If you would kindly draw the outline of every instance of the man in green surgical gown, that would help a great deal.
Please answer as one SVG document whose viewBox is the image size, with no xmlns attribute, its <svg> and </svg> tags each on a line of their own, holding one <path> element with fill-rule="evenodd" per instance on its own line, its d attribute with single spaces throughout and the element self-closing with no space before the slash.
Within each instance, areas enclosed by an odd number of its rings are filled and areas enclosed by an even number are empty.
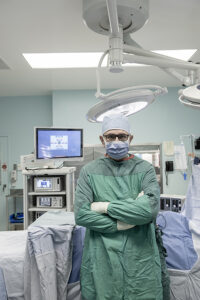
<svg viewBox="0 0 200 300">
<path fill-rule="evenodd" d="M 162 250 L 161 239 L 156 229 L 155 222 L 159 207 L 159 188 L 156 178 L 154 167 L 148 162 L 128 153 L 130 143 L 133 137 L 130 132 L 130 127 L 126 117 L 120 114 L 116 114 L 103 119 L 101 141 L 106 150 L 106 156 L 89 163 L 82 168 L 77 184 L 75 202 L 75 213 L 76 223 L 87 228 L 84 246 L 81 270 L 81 288 L 83 300 L 169 300 L 169 282 Z"/>
</svg>

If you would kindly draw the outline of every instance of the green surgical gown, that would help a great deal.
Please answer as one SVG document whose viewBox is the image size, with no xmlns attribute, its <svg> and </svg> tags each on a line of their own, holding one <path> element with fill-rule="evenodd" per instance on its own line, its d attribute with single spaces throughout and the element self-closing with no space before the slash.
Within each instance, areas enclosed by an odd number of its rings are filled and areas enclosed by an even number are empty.
<svg viewBox="0 0 200 300">
<path fill-rule="evenodd" d="M 161 265 L 163 262 L 160 258 L 159 249 L 156 242 L 155 221 L 159 208 L 159 189 L 154 168 L 151 164 L 137 157 L 133 157 L 122 161 L 115 161 L 107 157 L 103 157 L 91 162 L 83 167 L 77 183 L 75 201 L 75 212 L 76 224 L 87 227 L 85 239 L 81 270 L 81 287 L 82 295 L 84 300 L 165 300 L 163 294 Z M 110 202 L 108 209 L 107 214 L 101 214 L 90 209 L 91 202 L 101 202 L 106 201 Z M 117 230 L 117 220 L 136 226 L 128 230 L 120 231 Z M 144 195 L 138 196 L 143 191 Z"/>
</svg>

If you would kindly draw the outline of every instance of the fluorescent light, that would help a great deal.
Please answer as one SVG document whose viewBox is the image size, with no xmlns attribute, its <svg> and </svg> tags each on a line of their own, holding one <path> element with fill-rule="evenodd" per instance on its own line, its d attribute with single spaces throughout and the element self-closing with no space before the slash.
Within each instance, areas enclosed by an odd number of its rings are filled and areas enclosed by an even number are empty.
<svg viewBox="0 0 200 300">
<path fill-rule="evenodd" d="M 23 55 L 32 68 L 46 69 L 57 68 L 96 68 L 101 57 L 103 53 L 101 52 L 87 52 L 81 53 L 76 52 L 78 53 L 24 53 Z M 102 66 L 106 66 L 106 62 L 103 62 Z"/>
<path fill-rule="evenodd" d="M 103 53 L 101 52 L 77 52 L 73 53 L 24 53 L 23 55 L 32 68 L 43 69 L 66 68 L 96 68 L 101 57 Z M 161 54 L 166 55 L 170 57 L 181 59 L 187 61 L 198 49 L 187 49 L 185 50 L 159 50 L 151 51 Z M 124 66 L 145 66 L 143 65 L 130 63 L 132 64 L 127 64 Z M 106 61 L 105 58 L 101 66 L 106 67 Z"/>
</svg>

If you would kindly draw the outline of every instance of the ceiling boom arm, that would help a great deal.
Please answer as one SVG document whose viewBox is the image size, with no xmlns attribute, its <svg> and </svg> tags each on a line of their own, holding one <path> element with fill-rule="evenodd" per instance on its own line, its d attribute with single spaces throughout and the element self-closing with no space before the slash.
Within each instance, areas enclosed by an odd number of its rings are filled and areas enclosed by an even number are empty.
<svg viewBox="0 0 200 300">
<path fill-rule="evenodd" d="M 135 52 L 135 47 L 128 47 L 128 49 L 129 53 L 130 53 L 131 48 L 133 48 L 132 50 L 132 54 L 123 54 L 124 61 L 123 62 L 124 64 L 129 63 L 134 63 L 150 65 L 157 66 L 170 75 L 178 79 L 183 84 L 187 86 L 193 84 L 197 82 L 199 82 L 200 69 L 200 65 L 188 62 L 185 62 L 181 60 L 175 59 L 149 51 L 141 49 L 136 49 L 136 51 Z M 185 76 L 181 74 L 175 70 L 173 69 L 179 69 L 188 71 L 188 75 Z M 125 47 L 124 50 L 126 52 L 127 47 Z M 142 55 L 145 54 L 145 56 Z M 137 55 L 132 55 L 135 54 Z"/>
<path fill-rule="evenodd" d="M 163 71 L 179 80 L 183 85 L 188 86 L 198 82 L 197 76 L 194 75 L 198 72 L 196 72 L 192 71 L 194 70 L 188 72 L 188 75 L 185 75 L 185 76 L 179 73 L 175 70 L 171 68 L 162 68 Z"/>
<path fill-rule="evenodd" d="M 87 119 L 92 122 L 102 122 L 104 116 L 118 112 L 122 113 L 127 116 L 131 115 L 143 109 L 153 102 L 158 95 L 163 95 L 167 92 L 167 88 L 162 88 L 158 86 L 151 85 L 137 86 L 119 89 L 106 94 L 101 93 L 100 72 L 102 61 L 108 54 L 109 70 L 114 73 L 121 72 L 124 65 L 128 63 L 132 64 L 136 63 L 159 67 L 163 71 L 177 79 L 184 85 L 189 87 L 179 90 L 179 98 L 180 102 L 187 106 L 200 109 L 200 65 L 153 52 L 149 50 L 144 49 L 131 38 L 131 34 L 141 28 L 149 20 L 149 0 L 83 0 L 83 17 L 85 22 L 90 29 L 98 33 L 109 37 L 109 47 L 101 57 L 96 71 L 97 81 L 97 87 L 96 98 L 101 100 L 89 110 L 87 115 Z"/>
<path fill-rule="evenodd" d="M 108 15 L 110 27 L 110 33 L 112 37 L 120 37 L 120 30 L 119 26 L 118 19 L 117 7 L 116 0 L 106 0 Z"/>
</svg>

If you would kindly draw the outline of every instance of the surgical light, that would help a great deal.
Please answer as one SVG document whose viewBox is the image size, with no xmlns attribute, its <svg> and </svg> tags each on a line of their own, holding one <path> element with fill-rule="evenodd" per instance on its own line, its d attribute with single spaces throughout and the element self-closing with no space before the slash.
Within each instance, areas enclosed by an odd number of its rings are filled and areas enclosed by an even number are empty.
<svg viewBox="0 0 200 300">
<path fill-rule="evenodd" d="M 200 66 L 196 64 L 184 61 L 180 59 L 174 58 L 158 53 L 144 49 L 139 45 L 130 37 L 130 33 L 134 32 L 141 28 L 148 20 L 149 4 L 148 0 L 83 0 L 83 18 L 87 26 L 95 32 L 109 36 L 109 48 L 100 59 L 97 71 L 97 89 L 96 98 L 102 100 L 89 110 L 87 116 L 88 120 L 94 122 L 98 122 L 102 121 L 104 115 L 119 111 L 128 116 L 144 108 L 149 104 L 153 102 L 156 96 L 166 93 L 167 89 L 165 88 L 154 86 L 153 90 L 148 86 L 136 87 L 119 90 L 106 94 L 101 93 L 100 86 L 100 68 L 105 55 L 109 56 L 109 68 L 112 73 L 118 73 L 123 71 L 123 65 L 138 64 L 142 64 L 156 66 L 160 68 L 168 74 L 176 78 L 185 86 L 194 86 L 181 93 L 180 101 L 196 102 L 194 107 L 200 107 L 200 92 L 196 90 L 199 85 L 200 79 Z M 180 70 L 187 73 L 183 75 Z M 194 89 L 196 97 L 194 101 Z M 191 52 L 191 56 L 195 52 Z"/>
<path fill-rule="evenodd" d="M 191 86 L 179 91 L 180 96 L 179 97 L 179 101 L 183 104 L 187 106 L 200 109 L 200 84 L 196 84 L 196 85 Z"/>
<path fill-rule="evenodd" d="M 102 101 L 99 102 L 90 109 L 87 114 L 87 119 L 92 122 L 102 122 L 105 115 L 106 116 L 115 113 L 121 113 L 127 116 L 131 115 L 143 109 L 153 102 L 158 94 L 163 94 L 167 92 L 167 88 L 162 88 L 158 86 L 138 86 L 122 89 L 117 90 L 107 94 L 100 93 L 99 95 L 96 95 L 97 99 Z"/>
</svg>

